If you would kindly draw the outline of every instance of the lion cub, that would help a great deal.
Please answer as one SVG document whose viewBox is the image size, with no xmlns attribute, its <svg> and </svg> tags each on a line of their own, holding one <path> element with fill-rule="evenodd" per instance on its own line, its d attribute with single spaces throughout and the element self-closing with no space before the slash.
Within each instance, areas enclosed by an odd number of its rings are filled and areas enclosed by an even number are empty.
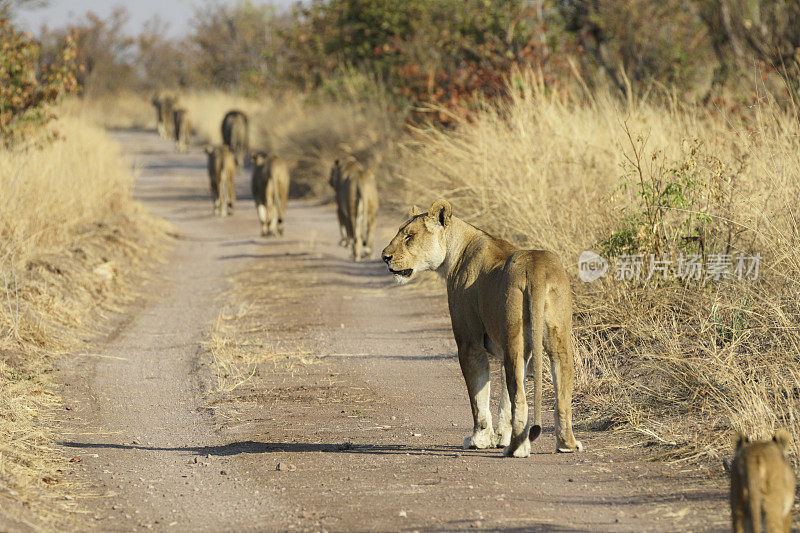
<svg viewBox="0 0 800 533">
<path fill-rule="evenodd" d="M 252 155 L 254 166 L 251 183 L 253 196 L 255 201 L 258 215 L 261 225 L 261 236 L 284 234 L 284 220 L 288 200 L 290 184 L 290 177 L 288 166 L 284 160 L 275 154 L 271 156 L 264 152 L 257 152 Z"/>
<path fill-rule="evenodd" d="M 177 98 L 173 95 L 167 92 L 160 92 L 153 96 L 152 103 L 157 113 L 157 128 L 160 138 L 169 139 L 173 134 L 173 125 L 172 121 L 173 117 L 173 110 L 177 102 Z"/>
<path fill-rule="evenodd" d="M 191 129 L 191 124 L 188 116 L 188 112 L 185 108 L 179 107 L 174 109 L 173 114 L 173 120 L 174 138 L 176 142 L 176 148 L 179 153 L 184 153 L 187 149 L 189 144 Z"/>
<path fill-rule="evenodd" d="M 236 199 L 234 183 L 234 179 L 238 166 L 234 153 L 226 145 L 206 145 L 204 150 L 208 156 L 208 169 L 215 215 L 225 217 L 232 213 Z"/>
<path fill-rule="evenodd" d="M 356 159 L 351 156 L 343 162 L 336 160 L 331 170 L 329 183 L 335 192 L 337 203 L 337 212 L 342 238 L 340 244 L 346 246 L 352 245 L 352 252 L 354 261 L 359 261 L 370 256 L 372 252 L 374 234 L 379 206 L 379 199 L 375 175 L 372 171 L 363 167 Z"/>
<path fill-rule="evenodd" d="M 735 455 L 731 467 L 731 486 L 730 499 L 733 523 L 733 532 L 738 533 L 749 532 L 758 533 L 762 532 L 762 516 L 765 523 L 766 533 L 789 532 L 791 528 L 791 510 L 794 500 L 795 481 L 794 474 L 787 457 L 790 435 L 784 430 L 778 430 L 772 440 L 750 442 L 743 434 L 737 433 L 734 438 Z"/>
</svg>

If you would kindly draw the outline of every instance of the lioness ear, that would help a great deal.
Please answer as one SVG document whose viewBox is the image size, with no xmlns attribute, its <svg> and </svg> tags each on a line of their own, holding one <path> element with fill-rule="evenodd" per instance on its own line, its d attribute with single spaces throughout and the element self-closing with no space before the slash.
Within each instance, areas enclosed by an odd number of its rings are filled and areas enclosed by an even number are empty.
<svg viewBox="0 0 800 533">
<path fill-rule="evenodd" d="M 775 432 L 773 437 L 773 441 L 777 443 L 785 455 L 787 454 L 789 446 L 791 443 L 791 435 L 784 429 L 780 429 Z"/>
<path fill-rule="evenodd" d="M 732 437 L 732 441 L 734 450 L 737 450 L 750 441 L 744 434 L 737 430 Z"/>
<path fill-rule="evenodd" d="M 428 212 L 428 216 L 435 220 L 440 226 L 445 227 L 449 224 L 452 212 L 452 208 L 449 202 L 440 199 L 434 202 Z"/>
<path fill-rule="evenodd" d="M 422 212 L 420 208 L 419 208 L 415 205 L 413 205 L 409 212 L 409 218 L 412 218 L 418 215 L 422 214 Z"/>
</svg>

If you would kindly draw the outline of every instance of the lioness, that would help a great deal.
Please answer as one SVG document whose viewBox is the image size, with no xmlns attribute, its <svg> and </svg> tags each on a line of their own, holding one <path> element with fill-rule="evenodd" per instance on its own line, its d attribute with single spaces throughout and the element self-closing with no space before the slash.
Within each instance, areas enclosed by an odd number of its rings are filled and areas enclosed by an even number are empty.
<svg viewBox="0 0 800 533">
<path fill-rule="evenodd" d="M 347 247 L 351 246 L 352 242 L 351 230 L 345 209 L 347 202 L 339 202 L 339 186 L 343 172 L 348 172 L 358 164 L 354 158 L 350 158 L 342 165 L 338 159 L 336 159 L 329 175 L 329 185 L 334 189 L 334 195 L 337 205 L 337 217 L 339 224 L 341 238 L 339 244 L 340 246 Z"/>
<path fill-rule="evenodd" d="M 173 110 L 173 122 L 174 136 L 176 143 L 176 148 L 179 153 L 185 152 L 188 147 L 191 130 L 191 125 L 188 116 L 188 111 L 184 108 L 179 107 Z"/>
<path fill-rule="evenodd" d="M 337 201 L 337 211 L 342 239 L 339 243 L 345 246 L 352 245 L 352 252 L 355 262 L 370 256 L 372 252 L 374 232 L 379 205 L 379 201 L 375 177 L 372 171 L 364 169 L 362 165 L 350 156 L 343 165 L 336 159 L 330 174 L 329 182 L 334 189 Z"/>
<path fill-rule="evenodd" d="M 157 116 L 157 129 L 160 136 L 165 139 L 171 138 L 173 133 L 172 123 L 173 117 L 173 109 L 176 103 L 176 97 L 166 92 L 156 93 L 152 100 L 152 105 L 155 107 Z"/>
<path fill-rule="evenodd" d="M 572 333 L 572 301 L 569 280 L 556 255 L 548 251 L 519 250 L 506 241 L 491 235 L 453 216 L 451 206 L 446 200 L 436 200 L 426 214 L 415 212 L 383 251 L 381 256 L 398 283 L 406 283 L 419 271 L 434 270 L 446 280 L 451 322 L 458 349 L 459 362 L 467 385 L 474 421 L 473 434 L 464 441 L 464 448 L 486 448 L 503 445 L 505 456 L 526 457 L 530 454 L 530 442 L 541 434 L 542 350 L 549 355 L 556 398 L 555 423 L 558 452 L 581 451 L 582 446 L 573 435 L 571 402 L 574 377 Z M 503 367 L 498 429 L 494 433 L 489 405 L 490 375 L 488 352 L 502 357 Z M 530 427 L 525 389 L 525 373 L 532 354 L 533 358 L 534 390 L 534 423 Z"/>
<path fill-rule="evenodd" d="M 235 203 L 235 196 L 234 177 L 238 166 L 233 152 L 226 145 L 205 145 L 204 150 L 208 155 L 208 169 L 214 206 L 214 213 L 218 216 L 227 216 L 232 213 Z"/>
<path fill-rule="evenodd" d="M 734 532 L 738 533 L 749 532 L 758 533 L 762 532 L 762 517 L 765 523 L 765 529 L 767 533 L 789 532 L 791 528 L 791 510 L 794 502 L 795 480 L 794 474 L 787 457 L 790 435 L 784 430 L 778 430 L 772 440 L 750 442 L 743 434 L 737 433 L 734 438 L 735 455 L 731 465 L 731 479 L 730 500 Z"/>
<path fill-rule="evenodd" d="M 245 157 L 249 148 L 249 128 L 247 116 L 242 112 L 238 110 L 232 110 L 227 113 L 224 118 L 221 127 L 223 143 L 229 147 L 234 153 L 236 157 L 237 164 L 242 165 Z"/>
<path fill-rule="evenodd" d="M 269 156 L 263 152 L 257 152 L 252 155 L 254 166 L 252 177 L 252 191 L 256 204 L 259 219 L 261 223 L 261 236 L 280 234 L 282 236 L 284 232 L 284 220 L 286 208 L 288 201 L 290 178 L 288 166 L 284 160 L 276 155 Z"/>
</svg>

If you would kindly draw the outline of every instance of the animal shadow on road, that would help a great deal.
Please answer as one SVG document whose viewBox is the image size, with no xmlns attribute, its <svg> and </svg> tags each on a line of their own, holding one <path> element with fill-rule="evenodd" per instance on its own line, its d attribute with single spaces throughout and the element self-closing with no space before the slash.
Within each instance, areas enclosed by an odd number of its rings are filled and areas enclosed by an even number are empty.
<svg viewBox="0 0 800 533">
<path fill-rule="evenodd" d="M 182 453 L 188 455 L 232 456 L 242 454 L 289 453 L 323 452 L 328 453 L 382 455 L 393 455 L 393 454 L 455 457 L 463 454 L 503 458 L 496 450 L 473 450 L 465 451 L 461 447 L 444 445 L 422 446 L 367 444 L 358 444 L 350 442 L 338 443 L 287 443 L 244 441 L 234 442 L 222 445 L 173 447 L 166 447 L 125 444 L 64 441 L 59 445 L 69 448 L 82 449 L 112 449 L 138 451 L 157 451 Z"/>
<path fill-rule="evenodd" d="M 502 531 L 508 533 L 527 533 L 534 532 L 557 533 L 585 533 L 585 529 L 546 523 L 533 523 L 519 527 L 506 527 L 498 529 L 497 527 L 483 528 L 476 528 L 474 520 L 470 519 L 462 520 L 449 521 L 447 530 L 458 531 L 467 530 L 471 532 L 484 532 L 493 531 L 491 532 Z"/>
<path fill-rule="evenodd" d="M 276 264 L 271 263 L 271 270 L 283 268 L 306 272 L 309 279 L 305 286 L 323 286 L 328 287 L 332 281 L 338 284 L 360 289 L 369 288 L 392 288 L 397 286 L 388 272 L 382 261 L 375 259 L 364 261 L 358 263 L 354 262 L 343 252 L 341 256 L 335 256 L 324 253 L 294 252 L 272 252 L 266 251 L 262 253 L 232 253 L 219 256 L 220 260 L 256 259 L 261 261 L 284 262 Z M 282 244 L 301 246 L 301 241 L 294 242 L 287 240 Z"/>
</svg>

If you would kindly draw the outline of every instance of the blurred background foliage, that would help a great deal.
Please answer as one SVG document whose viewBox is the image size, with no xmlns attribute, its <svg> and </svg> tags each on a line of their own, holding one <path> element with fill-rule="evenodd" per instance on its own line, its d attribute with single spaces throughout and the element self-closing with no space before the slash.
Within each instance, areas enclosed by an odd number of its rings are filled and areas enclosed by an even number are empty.
<svg viewBox="0 0 800 533">
<path fill-rule="evenodd" d="M 312 0 L 285 10 L 246 0 L 233 4 L 207 3 L 197 9 L 188 35 L 180 39 L 164 38 L 169 21 L 154 19 L 135 37 L 122 31 L 128 17 L 123 7 L 104 18 L 90 13 L 81 23 L 42 29 L 35 46 L 40 64 L 57 65 L 69 38 L 74 48 L 77 82 L 83 95 L 164 89 L 216 88 L 252 96 L 266 92 L 322 90 L 334 96 L 342 89 L 352 93 L 355 78 L 366 92 L 378 85 L 411 120 L 432 119 L 445 124 L 488 99 L 502 97 L 512 73 L 531 67 L 538 71 L 547 90 L 575 98 L 589 98 L 594 89 L 610 87 L 622 100 L 680 96 L 683 101 L 744 108 L 765 91 L 786 107 L 794 104 L 800 85 L 800 2 L 777 2 L 766 0 L 435 0 Z M 25 0 L 2 0 L 0 6 L 6 40 L 16 32 L 8 19 Z"/>
</svg>

